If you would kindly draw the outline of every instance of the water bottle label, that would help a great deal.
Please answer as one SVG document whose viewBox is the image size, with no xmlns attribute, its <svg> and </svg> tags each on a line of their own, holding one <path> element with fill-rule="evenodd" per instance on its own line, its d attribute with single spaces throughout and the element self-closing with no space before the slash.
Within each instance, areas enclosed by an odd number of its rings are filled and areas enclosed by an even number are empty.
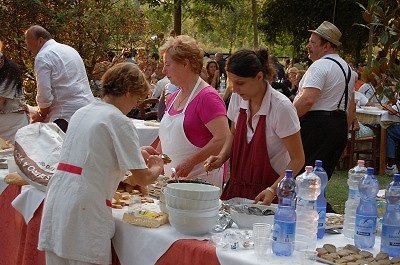
<svg viewBox="0 0 400 265">
<path fill-rule="evenodd" d="M 312 209 L 316 208 L 315 207 L 316 201 L 310 200 L 303 200 L 305 199 L 298 198 L 297 202 L 297 206 L 299 206 L 303 208 Z"/>
<path fill-rule="evenodd" d="M 272 239 L 277 242 L 282 243 L 289 243 L 294 241 L 295 237 L 295 231 L 296 223 L 294 222 L 274 221 L 274 227 Z"/>
<path fill-rule="evenodd" d="M 359 193 L 358 189 L 351 189 L 350 187 L 349 192 L 348 198 L 351 199 L 357 199 L 355 198 L 359 197 Z"/>
<path fill-rule="evenodd" d="M 320 207 L 322 208 L 317 208 L 318 213 L 319 217 L 318 222 L 318 227 L 323 227 L 325 226 L 326 214 L 326 207 Z"/>
<path fill-rule="evenodd" d="M 377 221 L 377 217 L 375 216 L 368 216 L 364 215 L 356 214 L 355 227 L 355 233 L 356 235 L 365 236 L 375 236 L 376 225 Z"/>
<path fill-rule="evenodd" d="M 383 224 L 382 227 L 382 235 L 381 233 L 382 242 L 385 242 L 385 246 L 386 245 L 393 247 L 400 247 L 400 227 L 391 225 Z"/>
</svg>

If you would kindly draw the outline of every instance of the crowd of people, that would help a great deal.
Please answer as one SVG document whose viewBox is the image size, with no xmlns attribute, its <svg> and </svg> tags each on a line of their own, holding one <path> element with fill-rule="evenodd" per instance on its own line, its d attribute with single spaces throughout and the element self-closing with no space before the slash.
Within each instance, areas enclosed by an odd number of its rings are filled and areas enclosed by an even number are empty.
<svg viewBox="0 0 400 265">
<path fill-rule="evenodd" d="M 122 56 L 109 52 L 93 69 L 92 91 L 83 61 L 78 52 L 70 46 L 56 42 L 47 30 L 37 25 L 30 27 L 25 33 L 27 48 L 35 58 L 34 68 L 37 87 L 36 108 L 30 111 L 24 102 L 20 69 L 1 52 L 0 56 L 0 136 L 12 142 L 16 131 L 30 122 L 54 122 L 66 133 L 58 169 L 48 185 L 40 232 L 39 249 L 46 251 L 47 264 L 110 264 L 111 240 L 114 234 L 110 200 L 127 170 L 133 174 L 125 181 L 134 185 L 147 185 L 163 174 L 176 178 L 200 178 L 222 189 L 221 199 L 242 197 L 268 204 L 276 201 L 276 188 L 286 169 L 292 169 L 296 175 L 307 165 L 313 165 L 316 159 L 321 160 L 330 180 L 348 140 L 348 130 L 354 123 L 356 105 L 374 104 L 373 83 L 356 86 L 359 76 L 338 53 L 342 33 L 334 24 L 324 21 L 317 29 L 311 30 L 307 46 L 309 58 L 313 63 L 305 70 L 299 62 L 291 62 L 285 67 L 264 48 L 256 50 L 240 49 L 225 59 L 219 52 L 210 60 L 204 60 L 204 51 L 195 39 L 185 35 L 171 36 L 159 45 L 157 54 L 153 52 L 146 60 L 138 60 L 137 56 L 143 56 L 143 50 L 124 49 Z M 127 116 L 145 99 L 150 97 L 159 98 L 159 143 L 157 147 L 140 147 L 136 128 Z M 393 173 L 396 166 L 395 145 L 400 139 L 400 124 L 396 123 L 388 128 L 388 165 Z M 398 114 L 400 102 L 385 105 L 391 114 Z M 159 156 L 162 152 L 171 158 L 171 164 L 165 165 Z M 223 94 L 219 87 L 227 78 L 227 87 Z M 334 210 L 328 205 L 328 211 Z"/>
</svg>

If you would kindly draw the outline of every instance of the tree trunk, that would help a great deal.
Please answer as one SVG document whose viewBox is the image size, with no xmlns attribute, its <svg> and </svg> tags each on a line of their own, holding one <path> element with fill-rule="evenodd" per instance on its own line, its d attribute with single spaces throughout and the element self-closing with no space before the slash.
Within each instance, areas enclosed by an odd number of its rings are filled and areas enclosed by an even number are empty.
<svg viewBox="0 0 400 265">
<path fill-rule="evenodd" d="M 252 12 L 253 30 L 253 45 L 254 49 L 257 49 L 259 47 L 258 38 L 258 31 L 257 14 L 257 1 L 255 0 L 253 0 L 251 1 L 252 5 Z"/>
<path fill-rule="evenodd" d="M 181 35 L 182 25 L 182 0 L 174 0 L 174 30 L 176 34 L 177 35 Z"/>
</svg>

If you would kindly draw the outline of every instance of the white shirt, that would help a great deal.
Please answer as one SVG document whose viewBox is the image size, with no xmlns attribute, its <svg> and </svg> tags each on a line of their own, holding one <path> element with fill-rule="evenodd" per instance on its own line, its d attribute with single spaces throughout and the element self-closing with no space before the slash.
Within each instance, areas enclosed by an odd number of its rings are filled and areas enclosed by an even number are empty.
<svg viewBox="0 0 400 265">
<path fill-rule="evenodd" d="M 297 97 L 303 93 L 304 88 L 316 88 L 320 90 L 320 96 L 311 108 L 310 110 L 321 110 L 332 111 L 337 110 L 337 106 L 345 90 L 345 77 L 340 67 L 335 62 L 324 58 L 330 57 L 338 61 L 342 66 L 345 71 L 347 79 L 348 73 L 348 64 L 337 54 L 328 54 L 312 63 L 299 83 L 299 93 Z M 350 81 L 348 87 L 348 98 L 350 99 L 352 93 L 354 92 L 355 76 L 354 72 L 350 69 L 351 73 Z M 345 101 L 345 97 L 344 95 L 340 106 L 340 110 L 344 110 Z"/>
<path fill-rule="evenodd" d="M 152 98 L 160 98 L 162 92 L 165 86 L 170 82 L 167 76 L 166 76 L 157 82 L 153 93 Z"/>
<path fill-rule="evenodd" d="M 377 98 L 375 95 L 375 90 L 374 85 L 373 87 L 371 83 L 365 83 L 359 88 L 358 92 L 359 92 L 365 95 L 370 102 L 375 104 L 379 104 L 379 95 L 377 100 Z M 381 101 L 382 103 L 386 103 L 388 100 L 386 96 L 383 96 Z"/>
<path fill-rule="evenodd" d="M 39 249 L 50 251 L 63 258 L 71 259 L 98 264 L 111 264 L 111 239 L 114 235 L 115 226 L 111 208 L 106 206 L 105 200 L 111 200 L 127 169 L 144 169 L 146 165 L 141 154 L 137 131 L 130 119 L 114 106 L 101 101 L 96 101 L 91 104 L 78 110 L 71 119 L 68 131 L 62 147 L 60 162 L 83 168 L 81 175 L 57 170 L 50 181 L 44 206 L 39 237 Z"/>
<path fill-rule="evenodd" d="M 265 131 L 268 153 L 271 165 L 276 172 L 281 175 L 284 171 L 290 161 L 290 157 L 282 139 L 286 137 L 294 134 L 300 130 L 300 125 L 296 110 L 291 101 L 283 94 L 275 90 L 269 85 L 259 110 L 252 118 L 252 126 L 255 131 L 260 115 L 266 115 L 266 131 Z M 227 114 L 228 118 L 234 122 L 236 127 L 240 108 L 245 109 L 248 114 L 249 102 L 244 100 L 237 94 L 233 92 L 230 102 Z M 247 142 L 250 142 L 254 134 L 247 122 Z"/>
<path fill-rule="evenodd" d="M 50 122 L 60 118 L 68 121 L 76 110 L 93 102 L 94 98 L 90 88 L 84 64 L 82 59 L 77 51 L 71 47 L 63 44 L 58 43 L 52 39 L 46 42 L 35 57 L 35 75 L 37 83 L 37 94 L 36 99 L 37 103 L 40 108 L 46 108 L 50 107 L 50 112 L 46 117 L 45 122 Z"/>
<path fill-rule="evenodd" d="M 358 107 L 365 106 L 368 102 L 368 98 L 363 94 L 358 91 L 355 91 L 355 98 L 356 106 Z"/>
</svg>

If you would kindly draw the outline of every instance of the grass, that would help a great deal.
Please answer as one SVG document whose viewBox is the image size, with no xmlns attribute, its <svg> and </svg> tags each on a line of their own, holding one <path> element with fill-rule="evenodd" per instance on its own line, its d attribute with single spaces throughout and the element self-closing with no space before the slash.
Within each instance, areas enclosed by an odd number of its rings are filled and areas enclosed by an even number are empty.
<svg viewBox="0 0 400 265">
<path fill-rule="evenodd" d="M 330 202 L 334 210 L 338 213 L 343 214 L 344 212 L 345 203 L 347 199 L 348 195 L 348 187 L 347 183 L 348 171 L 335 171 L 332 177 L 328 183 L 326 190 L 326 194 L 328 202 Z M 386 189 L 387 185 L 392 181 L 392 176 L 384 175 L 376 175 L 381 189 Z"/>
</svg>

